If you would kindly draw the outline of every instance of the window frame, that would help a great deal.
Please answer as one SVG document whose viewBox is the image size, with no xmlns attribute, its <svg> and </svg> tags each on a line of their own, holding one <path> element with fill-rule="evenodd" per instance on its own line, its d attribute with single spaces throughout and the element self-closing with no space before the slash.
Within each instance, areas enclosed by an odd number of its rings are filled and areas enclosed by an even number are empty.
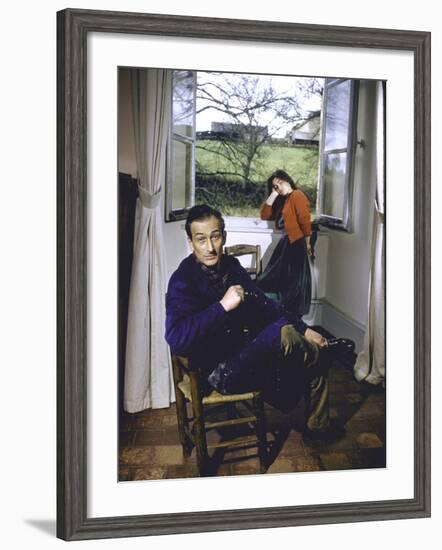
<svg viewBox="0 0 442 550">
<path fill-rule="evenodd" d="M 170 115 L 169 129 L 166 150 L 165 196 L 165 222 L 172 222 L 186 219 L 188 211 L 194 203 L 195 193 L 195 161 L 196 157 L 195 153 L 196 139 L 196 93 L 197 71 L 184 69 L 171 69 L 172 76 L 171 81 L 170 108 L 171 117 Z M 194 106 L 192 114 L 192 136 L 187 136 L 174 132 L 173 110 L 174 102 L 174 73 L 184 71 L 192 73 L 194 86 L 193 87 L 193 98 Z M 173 162 L 173 145 L 174 141 L 191 146 L 191 156 L 190 181 L 186 181 L 185 192 L 185 207 L 180 209 L 173 209 L 173 195 L 174 191 L 173 170 L 172 164 Z"/>
<path fill-rule="evenodd" d="M 348 232 L 352 232 L 352 213 L 353 199 L 355 158 L 357 141 L 357 126 L 359 81 L 348 78 L 326 78 L 324 84 L 324 92 L 322 109 L 321 114 L 321 131 L 317 194 L 317 220 L 320 224 L 332 229 L 336 229 Z M 348 114 L 348 126 L 346 146 L 332 149 L 326 149 L 325 145 L 327 125 L 327 93 L 330 88 L 333 88 L 346 81 L 350 82 L 350 98 Z M 341 218 L 324 213 L 323 211 L 325 192 L 326 187 L 324 179 L 325 161 L 329 155 L 336 154 L 345 152 L 347 154 L 345 176 L 343 206 L 343 217 Z"/>
</svg>

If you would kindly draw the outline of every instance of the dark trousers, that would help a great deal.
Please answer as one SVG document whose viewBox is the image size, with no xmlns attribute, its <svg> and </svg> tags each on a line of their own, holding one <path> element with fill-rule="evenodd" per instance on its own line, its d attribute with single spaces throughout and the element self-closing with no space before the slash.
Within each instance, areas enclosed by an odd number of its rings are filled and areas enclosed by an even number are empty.
<svg viewBox="0 0 442 550">
<path fill-rule="evenodd" d="M 319 348 L 301 336 L 289 355 L 284 356 L 281 347 L 281 325 L 278 321 L 268 325 L 252 339 L 244 342 L 239 348 L 233 350 L 214 370 L 209 376 L 208 380 L 210 384 L 221 393 L 226 394 L 239 393 L 256 389 L 261 389 L 270 396 L 269 402 L 278 402 L 278 394 L 286 396 L 288 392 L 293 392 L 293 405 L 296 404 L 297 394 L 303 394 L 306 404 L 306 422 L 307 428 L 316 431 L 326 430 L 329 425 L 329 390 L 326 365 L 321 360 Z"/>
</svg>

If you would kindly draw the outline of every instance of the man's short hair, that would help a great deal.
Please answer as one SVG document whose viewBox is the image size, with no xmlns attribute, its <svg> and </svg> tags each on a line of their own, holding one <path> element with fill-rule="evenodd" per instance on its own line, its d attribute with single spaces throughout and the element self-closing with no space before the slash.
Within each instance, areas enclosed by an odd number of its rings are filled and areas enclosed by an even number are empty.
<svg viewBox="0 0 442 550">
<path fill-rule="evenodd" d="M 220 229 L 224 234 L 225 228 L 225 223 L 221 213 L 217 210 L 205 204 L 193 206 L 189 211 L 186 221 L 185 226 L 185 230 L 188 237 L 191 241 L 192 236 L 191 231 L 191 225 L 194 221 L 198 221 L 207 219 L 213 216 L 219 220 L 220 224 Z"/>
</svg>

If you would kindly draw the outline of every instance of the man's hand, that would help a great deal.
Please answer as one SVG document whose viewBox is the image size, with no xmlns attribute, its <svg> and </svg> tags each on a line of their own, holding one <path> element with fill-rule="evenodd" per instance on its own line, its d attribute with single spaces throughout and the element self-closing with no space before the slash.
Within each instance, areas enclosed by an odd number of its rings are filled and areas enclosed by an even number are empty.
<svg viewBox="0 0 442 550">
<path fill-rule="evenodd" d="M 240 285 L 234 285 L 229 287 L 222 299 L 220 301 L 221 305 L 222 305 L 226 312 L 236 309 L 244 300 L 244 288 Z"/>
<path fill-rule="evenodd" d="M 285 325 L 281 328 L 281 348 L 286 356 L 292 353 L 293 349 L 297 347 L 304 349 L 304 343 L 301 335 L 293 326 L 289 324 Z"/>
<path fill-rule="evenodd" d="M 315 344 L 320 348 L 323 348 L 327 346 L 327 339 L 325 338 L 320 334 L 313 330 L 309 328 L 307 328 L 304 335 L 305 339 L 309 342 Z"/>
</svg>

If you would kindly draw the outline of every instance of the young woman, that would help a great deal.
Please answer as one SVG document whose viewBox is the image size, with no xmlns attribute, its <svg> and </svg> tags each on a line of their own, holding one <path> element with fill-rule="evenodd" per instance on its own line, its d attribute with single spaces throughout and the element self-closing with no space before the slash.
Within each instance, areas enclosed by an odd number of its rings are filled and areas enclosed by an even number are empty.
<svg viewBox="0 0 442 550">
<path fill-rule="evenodd" d="M 309 311 L 311 299 L 311 277 L 309 259 L 311 252 L 310 242 L 311 226 L 309 203 L 305 195 L 296 185 L 292 178 L 284 170 L 276 170 L 267 181 L 269 195 L 261 207 L 260 215 L 262 220 L 275 220 L 277 225 L 282 218 L 286 234 L 278 243 L 265 270 L 258 279 L 257 284 L 264 292 L 278 294 L 279 299 L 287 309 L 300 315 L 305 315 Z"/>
</svg>

